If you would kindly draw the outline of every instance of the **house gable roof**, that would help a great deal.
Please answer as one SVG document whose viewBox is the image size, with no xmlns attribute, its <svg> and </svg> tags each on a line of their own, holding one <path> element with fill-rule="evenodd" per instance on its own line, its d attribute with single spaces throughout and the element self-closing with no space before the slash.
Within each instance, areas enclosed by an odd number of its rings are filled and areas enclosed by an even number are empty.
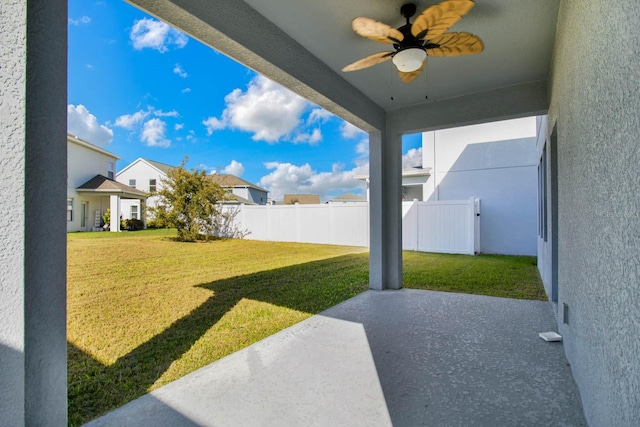
<svg viewBox="0 0 640 427">
<path fill-rule="evenodd" d="M 265 189 L 231 174 L 213 174 L 209 175 L 213 182 L 219 185 L 224 188 L 251 188 L 267 193 L 269 191 Z"/>
<path fill-rule="evenodd" d="M 76 188 L 76 191 L 81 192 L 91 192 L 112 194 L 119 194 L 124 197 L 139 199 L 146 199 L 147 195 L 143 192 L 134 188 L 111 179 L 99 174 L 95 176 L 88 181 Z"/>
<path fill-rule="evenodd" d="M 176 167 L 163 163 L 155 161 L 148 159 L 141 159 L 143 160 L 151 165 L 165 174 L 166 174 L 172 169 Z"/>
<path fill-rule="evenodd" d="M 172 169 L 176 167 L 159 162 L 147 159 L 142 158 L 138 158 L 125 167 L 116 174 L 117 176 L 123 173 L 138 163 L 142 162 L 155 169 L 162 174 L 165 175 Z"/>
<path fill-rule="evenodd" d="M 222 203 L 225 204 L 234 204 L 257 205 L 257 203 L 232 193 L 227 193 L 226 198 Z"/>
<path fill-rule="evenodd" d="M 367 202 L 366 198 L 357 195 L 353 193 L 345 193 L 341 195 L 334 198 L 329 201 L 331 202 Z"/>
<path fill-rule="evenodd" d="M 301 204 L 320 204 L 320 199 L 319 195 L 315 194 L 284 194 L 284 204 L 292 204 L 296 203 Z"/>
</svg>

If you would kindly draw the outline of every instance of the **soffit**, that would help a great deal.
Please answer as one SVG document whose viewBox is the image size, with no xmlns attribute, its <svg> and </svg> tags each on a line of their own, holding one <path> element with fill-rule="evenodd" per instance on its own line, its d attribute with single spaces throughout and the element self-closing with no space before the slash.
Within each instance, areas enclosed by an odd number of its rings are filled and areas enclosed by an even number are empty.
<svg viewBox="0 0 640 427">
<path fill-rule="evenodd" d="M 356 35 L 351 28 L 352 18 L 364 16 L 398 27 L 404 24 L 404 18 L 399 15 L 400 6 L 406 1 L 330 0 L 309 2 L 296 0 L 244 0 L 252 7 L 386 111 L 535 81 L 546 80 L 549 74 L 559 4 L 559 0 L 477 0 L 474 8 L 449 31 L 466 31 L 477 35 L 484 41 L 485 49 L 480 55 L 444 58 L 428 57 L 427 72 L 409 84 L 401 83 L 391 60 L 364 70 L 347 73 L 340 72 L 342 67 L 373 53 L 392 49 L 391 45 L 377 43 Z M 431 0 L 414 1 L 419 12 L 439 1 Z"/>
</svg>

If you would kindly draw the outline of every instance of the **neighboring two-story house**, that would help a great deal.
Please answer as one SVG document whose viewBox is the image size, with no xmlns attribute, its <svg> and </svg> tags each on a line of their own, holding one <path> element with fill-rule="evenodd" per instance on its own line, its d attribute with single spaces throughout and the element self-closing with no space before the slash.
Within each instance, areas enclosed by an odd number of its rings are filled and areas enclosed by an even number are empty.
<svg viewBox="0 0 640 427">
<path fill-rule="evenodd" d="M 162 187 L 162 180 L 167 178 L 167 173 L 176 166 L 173 166 L 147 159 L 139 158 L 128 165 L 116 174 L 116 180 L 121 183 L 129 186 L 149 195 L 144 205 L 136 200 L 123 201 L 122 206 L 122 217 L 128 219 L 139 219 L 144 221 L 145 217 L 144 211 L 145 207 L 155 207 L 160 197 L 152 195 Z"/>
<path fill-rule="evenodd" d="M 176 166 L 173 166 L 143 158 L 139 158 L 116 174 L 116 180 L 121 183 L 132 187 L 149 195 L 146 201 L 146 207 L 157 207 L 159 197 L 152 194 L 162 188 L 162 181 L 166 179 L 168 172 Z M 229 193 L 229 199 L 224 204 L 236 204 L 263 205 L 267 204 L 268 191 L 267 190 L 231 174 L 211 174 L 211 179 Z M 145 219 L 144 213 L 145 205 L 138 200 L 122 200 L 122 217 L 128 219 Z"/>
<path fill-rule="evenodd" d="M 210 176 L 212 180 L 228 192 L 230 197 L 225 203 L 229 204 L 266 205 L 268 198 L 268 190 L 258 186 L 231 174 L 212 174 Z"/>
<path fill-rule="evenodd" d="M 115 181 L 116 163 L 120 157 L 73 135 L 67 134 L 67 232 L 101 230 L 103 216 L 108 208 L 112 211 L 111 224 L 107 224 L 112 231 L 119 231 L 119 219 L 120 203 L 125 201 L 134 200 L 138 202 L 145 199 L 145 193 Z"/>
</svg>

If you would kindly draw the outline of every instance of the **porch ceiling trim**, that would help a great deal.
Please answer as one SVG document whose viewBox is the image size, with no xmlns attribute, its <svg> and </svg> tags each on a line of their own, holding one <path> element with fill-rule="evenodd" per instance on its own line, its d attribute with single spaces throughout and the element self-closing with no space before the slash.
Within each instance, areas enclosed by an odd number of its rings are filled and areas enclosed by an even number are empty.
<svg viewBox="0 0 640 427">
<path fill-rule="evenodd" d="M 388 126 L 395 131 L 407 134 L 483 123 L 546 114 L 549 108 L 548 91 L 547 81 L 535 81 L 498 89 L 482 92 L 430 103 L 394 110 L 388 113 Z"/>
</svg>

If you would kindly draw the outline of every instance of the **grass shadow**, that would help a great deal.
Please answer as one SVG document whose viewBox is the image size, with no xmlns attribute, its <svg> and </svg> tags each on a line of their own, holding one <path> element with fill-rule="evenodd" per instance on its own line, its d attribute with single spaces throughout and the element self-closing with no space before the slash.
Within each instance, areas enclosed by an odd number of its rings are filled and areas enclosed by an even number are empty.
<svg viewBox="0 0 640 427">
<path fill-rule="evenodd" d="M 164 330 L 119 359 L 113 365 L 105 366 L 72 344 L 69 345 L 69 420 L 71 425 L 80 425 L 147 393 L 171 366 L 199 343 L 206 340 L 208 348 L 201 359 L 186 366 L 183 375 L 251 344 L 296 322 L 276 311 L 267 315 L 258 312 L 261 308 L 249 308 L 243 314 L 243 324 L 231 325 L 237 336 L 245 333 L 245 339 L 227 344 L 228 336 L 216 335 L 218 330 L 210 331 L 220 325 L 222 318 L 244 300 L 250 300 L 298 311 L 306 315 L 317 314 L 368 289 L 368 253 L 358 253 L 238 276 L 194 285 L 212 292 L 207 300 Z M 405 274 L 406 287 L 452 291 L 501 296 L 530 297 L 542 289 L 537 272 L 529 258 L 510 260 L 504 257 L 462 257 L 405 253 L 405 264 L 412 265 Z M 248 335 L 243 329 L 248 324 L 258 325 L 261 334 Z M 499 289 L 495 283 L 506 283 L 506 289 Z M 520 288 L 524 282 L 530 283 L 522 293 Z M 265 322 L 271 322 L 268 328 L 263 327 Z M 474 268 L 464 266 L 473 262 Z M 241 321 L 225 319 L 232 322 Z"/>
<path fill-rule="evenodd" d="M 120 358 L 112 365 L 106 366 L 73 344 L 68 344 L 69 371 L 68 376 L 69 425 L 80 425 L 147 393 L 152 385 L 184 354 L 231 309 L 243 298 L 264 302 L 310 314 L 315 314 L 358 294 L 367 289 L 368 277 L 367 253 L 342 256 L 196 285 L 214 292 L 206 301 L 163 331 Z"/>
</svg>

